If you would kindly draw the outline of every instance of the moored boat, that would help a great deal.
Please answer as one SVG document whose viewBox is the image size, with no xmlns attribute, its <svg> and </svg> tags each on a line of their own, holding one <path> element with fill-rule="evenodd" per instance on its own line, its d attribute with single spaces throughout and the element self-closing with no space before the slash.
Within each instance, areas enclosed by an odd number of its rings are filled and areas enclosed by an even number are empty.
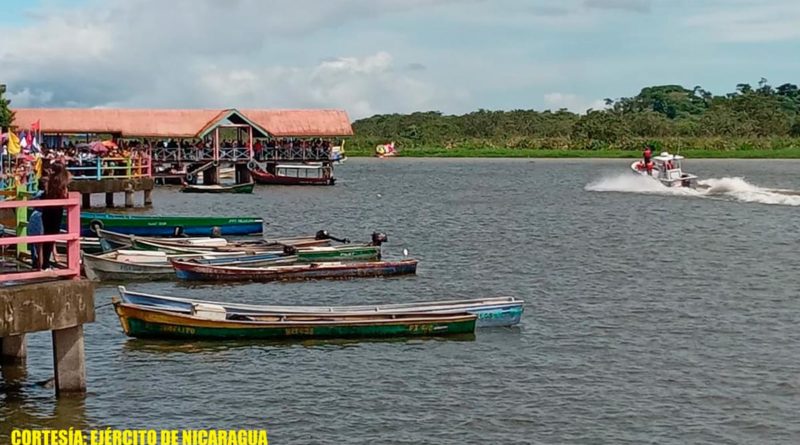
<svg viewBox="0 0 800 445">
<path fill-rule="evenodd" d="M 260 167 L 252 160 L 253 164 L 249 168 L 254 181 L 260 184 L 281 185 L 335 185 L 335 179 L 333 175 L 333 167 L 328 163 L 288 163 L 269 165 L 266 169 Z"/>
<path fill-rule="evenodd" d="M 477 327 L 489 327 L 512 326 L 519 323 L 524 309 L 524 301 L 514 297 L 496 297 L 476 299 L 436 301 L 392 304 L 346 306 L 290 306 L 256 305 L 229 303 L 166 296 L 130 291 L 123 286 L 119 286 L 118 291 L 123 302 L 152 307 L 163 310 L 193 314 L 198 305 L 217 306 L 229 314 L 325 314 L 338 313 L 361 314 L 392 313 L 436 313 L 441 314 L 466 312 L 478 315 Z"/>
<path fill-rule="evenodd" d="M 333 314 L 319 315 L 291 314 L 231 315 L 208 308 L 203 308 L 191 315 L 115 301 L 114 306 L 125 334 L 132 337 L 151 338 L 181 338 L 218 340 L 245 339 L 324 338 L 356 338 L 434 336 L 470 333 L 474 332 L 477 316 L 473 314 L 373 314 L 361 315 Z"/>
<path fill-rule="evenodd" d="M 159 252 L 148 252 L 120 250 L 97 255 L 82 253 L 83 266 L 87 278 L 96 281 L 115 281 L 140 279 L 147 280 L 166 280 L 174 278 L 174 271 L 165 253 Z"/>
<path fill-rule="evenodd" d="M 249 194 L 253 192 L 255 184 L 254 182 L 249 182 L 251 183 L 224 185 L 225 184 L 209 185 L 184 185 L 180 191 L 184 193 L 222 193 L 245 194 Z"/>
<path fill-rule="evenodd" d="M 174 269 L 170 261 L 176 259 L 199 261 L 209 261 L 221 265 L 237 265 L 246 263 L 255 266 L 263 266 L 283 264 L 291 264 L 297 262 L 297 257 L 278 254 L 247 255 L 243 252 L 236 252 L 230 253 L 169 255 L 163 252 L 155 251 L 125 250 L 117 250 L 98 255 L 82 253 L 83 266 L 87 278 L 95 281 L 164 280 L 175 279 Z"/>
<path fill-rule="evenodd" d="M 345 278 L 387 276 L 410 274 L 416 273 L 417 260 L 408 259 L 397 261 L 383 261 L 342 263 L 338 262 L 302 264 L 268 267 L 250 267 L 207 265 L 189 261 L 172 260 L 172 264 L 179 279 L 184 280 L 217 281 L 266 281 Z"/>
<path fill-rule="evenodd" d="M 227 217 L 131 215 L 100 213 L 87 213 L 81 212 L 81 234 L 85 236 L 93 236 L 98 228 L 108 230 L 122 234 L 146 236 L 171 236 L 177 233 L 189 236 L 210 236 L 215 233 L 222 236 L 229 235 L 247 235 L 263 233 L 263 219 L 254 217 Z"/>
<path fill-rule="evenodd" d="M 682 171 L 682 164 L 683 156 L 671 154 L 667 152 L 663 152 L 657 156 L 654 156 L 651 161 L 652 165 L 648 165 L 642 160 L 633 162 L 630 167 L 632 171 L 636 174 L 652 178 L 658 181 L 662 184 L 668 187 L 695 187 L 697 183 L 697 176 Z"/>
<path fill-rule="evenodd" d="M 288 245 L 296 248 L 300 247 L 321 246 L 329 244 L 330 240 L 320 240 L 312 238 L 304 238 L 273 240 L 267 240 L 232 242 L 228 242 L 224 239 L 216 239 L 219 243 L 208 242 L 182 243 L 171 240 L 165 241 L 149 238 L 143 238 L 133 237 L 132 242 L 132 248 L 139 250 L 154 250 L 172 253 L 190 253 L 235 251 L 258 252 L 277 252 L 284 251 Z"/>
</svg>

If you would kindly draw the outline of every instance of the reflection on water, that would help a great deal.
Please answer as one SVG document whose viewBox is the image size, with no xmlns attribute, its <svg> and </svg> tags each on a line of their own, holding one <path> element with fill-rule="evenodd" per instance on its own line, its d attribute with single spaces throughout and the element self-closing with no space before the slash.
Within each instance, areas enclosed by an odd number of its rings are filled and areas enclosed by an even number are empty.
<svg viewBox="0 0 800 445">
<path fill-rule="evenodd" d="M 193 353 L 205 353 L 235 349 L 266 348 L 290 348 L 299 347 L 333 351 L 373 343 L 392 343 L 410 345 L 420 344 L 431 341 L 450 342 L 469 342 L 475 340 L 475 333 L 467 333 L 435 337 L 399 337 L 377 338 L 341 339 L 295 339 L 200 341 L 142 339 L 128 339 L 124 344 L 124 351 L 134 353 L 142 352 L 152 354 Z"/>
</svg>

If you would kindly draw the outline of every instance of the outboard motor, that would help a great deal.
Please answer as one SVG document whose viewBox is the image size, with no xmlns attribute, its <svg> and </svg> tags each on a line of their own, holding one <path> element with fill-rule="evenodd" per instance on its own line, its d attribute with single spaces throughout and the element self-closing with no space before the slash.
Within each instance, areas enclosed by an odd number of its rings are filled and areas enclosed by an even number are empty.
<svg viewBox="0 0 800 445">
<path fill-rule="evenodd" d="M 285 245 L 283 249 L 284 254 L 288 255 L 289 256 L 297 254 L 297 249 L 295 246 L 289 245 Z"/>
<path fill-rule="evenodd" d="M 385 233 L 379 232 L 375 231 L 377 232 L 373 232 L 371 238 L 372 242 L 371 244 L 375 246 L 381 246 L 382 244 L 383 243 L 388 241 L 388 237 Z"/>
<path fill-rule="evenodd" d="M 346 238 L 338 238 L 331 235 L 330 235 L 328 231 L 324 230 L 321 230 L 316 233 L 315 238 L 317 240 L 328 240 L 328 239 L 342 243 L 350 243 L 350 240 Z"/>
</svg>

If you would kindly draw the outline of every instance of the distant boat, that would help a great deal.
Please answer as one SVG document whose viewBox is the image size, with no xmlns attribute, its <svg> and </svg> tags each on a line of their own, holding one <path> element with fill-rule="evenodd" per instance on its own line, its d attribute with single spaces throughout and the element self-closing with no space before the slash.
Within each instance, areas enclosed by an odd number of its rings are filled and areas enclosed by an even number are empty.
<svg viewBox="0 0 800 445">
<path fill-rule="evenodd" d="M 182 187 L 180 191 L 184 193 L 224 193 L 245 194 L 249 194 L 253 192 L 255 183 L 253 182 L 249 182 L 251 183 L 224 185 L 219 184 L 217 185 L 186 185 Z"/>
<path fill-rule="evenodd" d="M 397 152 L 394 141 L 389 143 L 376 146 L 375 151 L 375 156 L 381 158 L 393 157 L 397 156 Z"/>
<path fill-rule="evenodd" d="M 451 314 L 373 314 L 363 315 L 335 314 L 317 315 L 295 314 L 236 315 L 231 316 L 212 307 L 200 309 L 193 314 L 185 314 L 115 301 L 114 306 L 125 334 L 132 337 L 151 338 L 175 338 L 221 340 L 250 339 L 321 338 L 359 338 L 437 336 L 474 333 L 477 316 L 469 313 Z"/>
<path fill-rule="evenodd" d="M 514 297 L 495 297 L 461 300 L 453 300 L 353 306 L 290 306 L 252 305 L 199 300 L 187 298 L 173 297 L 129 291 L 123 286 L 119 286 L 118 291 L 123 302 L 152 307 L 158 309 L 192 314 L 199 305 L 216 306 L 228 314 L 313 314 L 317 315 L 332 314 L 364 314 L 435 313 L 439 314 L 468 312 L 478 315 L 477 327 L 491 327 L 512 326 L 519 323 L 523 312 L 524 301 Z"/>
<path fill-rule="evenodd" d="M 95 234 L 97 229 L 104 229 L 123 234 L 145 236 L 170 236 L 178 232 L 190 236 L 209 236 L 217 230 L 220 236 L 231 235 L 263 234 L 263 219 L 254 217 L 218 217 L 196 216 L 166 216 L 134 215 L 81 212 L 81 235 L 90 236 Z"/>
<path fill-rule="evenodd" d="M 398 261 L 385 261 L 353 262 L 343 263 L 339 262 L 300 264 L 284 266 L 262 267 L 221 266 L 202 264 L 194 262 L 174 260 L 172 264 L 179 279 L 186 280 L 213 281 L 266 281 L 321 279 L 336 279 L 364 277 L 390 276 L 416 273 L 417 260 L 409 259 Z"/>
</svg>

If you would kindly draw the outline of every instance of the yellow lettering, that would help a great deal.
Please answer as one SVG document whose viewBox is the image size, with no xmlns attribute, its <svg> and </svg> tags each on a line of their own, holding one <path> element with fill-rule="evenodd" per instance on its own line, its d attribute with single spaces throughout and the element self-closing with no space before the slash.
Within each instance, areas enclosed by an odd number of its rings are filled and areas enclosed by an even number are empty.
<svg viewBox="0 0 800 445">
<path fill-rule="evenodd" d="M 192 431 L 183 430 L 182 432 L 181 430 L 181 441 L 182 445 L 193 445 L 196 443 L 195 442 L 192 437 Z"/>
<path fill-rule="evenodd" d="M 197 445 L 207 445 L 208 435 L 208 431 L 204 430 L 200 430 L 196 432 L 197 436 Z"/>
<path fill-rule="evenodd" d="M 12 429 L 11 440 L 11 445 L 21 445 L 21 433 L 19 430 L 15 429 L 13 431 Z"/>
<path fill-rule="evenodd" d="M 268 441 L 267 432 L 264 430 L 260 430 L 258 433 L 258 440 L 257 445 L 268 445 Z"/>
</svg>

